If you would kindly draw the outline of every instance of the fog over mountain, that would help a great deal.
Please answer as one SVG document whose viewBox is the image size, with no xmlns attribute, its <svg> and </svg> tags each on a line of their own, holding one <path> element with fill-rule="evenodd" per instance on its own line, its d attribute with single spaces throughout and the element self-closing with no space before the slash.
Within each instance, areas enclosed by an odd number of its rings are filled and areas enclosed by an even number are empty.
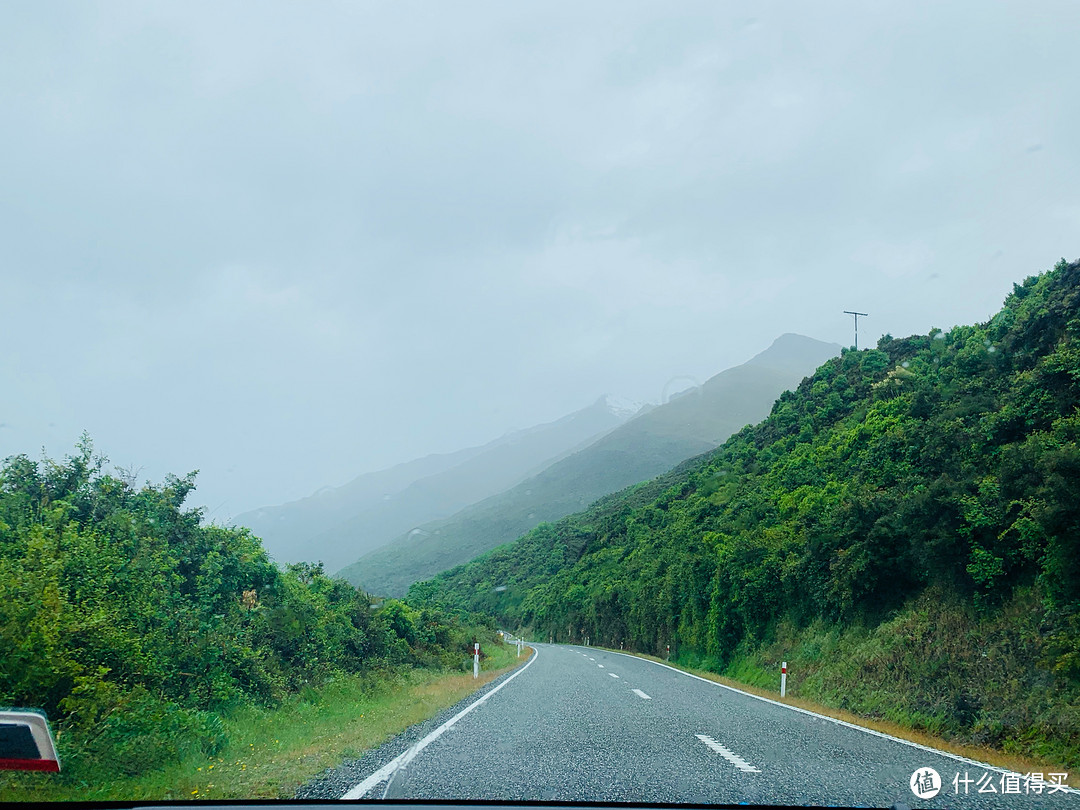
<svg viewBox="0 0 1080 810">
<path fill-rule="evenodd" d="M 715 448 L 736 431 L 767 416 L 775 400 L 784 391 L 793 388 L 827 359 L 840 353 L 840 346 L 793 334 L 785 334 L 747 362 L 716 375 L 658 407 L 643 411 L 630 421 L 505 492 L 468 507 L 450 517 L 421 525 L 343 569 L 340 575 L 371 592 L 402 596 L 412 582 L 434 575 L 515 538 L 543 521 L 553 521 L 579 510 L 600 497 L 667 471 L 683 460 Z"/>
<path fill-rule="evenodd" d="M 393 539 L 400 533 L 425 522 L 451 514 L 461 508 L 510 487 L 625 422 L 636 410 L 625 403 L 601 397 L 593 404 L 553 422 L 510 433 L 487 444 L 447 454 L 426 456 L 382 471 L 361 475 L 342 487 L 324 487 L 308 498 L 239 515 L 234 521 L 253 530 L 278 562 L 323 561 L 330 572 Z"/>
<path fill-rule="evenodd" d="M 63 456 L 85 429 L 116 465 L 141 467 L 140 482 L 200 470 L 191 500 L 218 523 L 432 453 L 447 454 L 571 413 L 604 391 L 656 403 L 674 375 L 701 380 L 740 363 L 785 330 L 851 345 L 851 309 L 865 311 L 860 342 L 981 320 L 996 310 L 1016 279 L 1075 254 L 1080 222 L 1079 4 L 1072 0 L 857 4 L 604 0 L 588 3 L 379 3 L 192 0 L 181 2 L 6 2 L 0 9 L 0 343 L 0 455 Z"/>
</svg>

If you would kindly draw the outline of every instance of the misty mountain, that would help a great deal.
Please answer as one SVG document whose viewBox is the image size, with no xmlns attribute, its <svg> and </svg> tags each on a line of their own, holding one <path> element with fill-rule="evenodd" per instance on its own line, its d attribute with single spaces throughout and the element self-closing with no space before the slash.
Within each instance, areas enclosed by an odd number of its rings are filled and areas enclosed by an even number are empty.
<svg viewBox="0 0 1080 810">
<path fill-rule="evenodd" d="M 265 547 L 278 561 L 293 562 L 306 558 L 301 551 L 304 538 L 317 535 L 399 493 L 417 480 L 440 473 L 472 458 L 484 449 L 478 446 L 446 454 L 435 454 L 396 465 L 387 469 L 364 474 L 339 487 L 326 486 L 306 498 L 275 506 L 269 506 L 235 516 L 234 523 L 249 528 L 262 539 Z"/>
<path fill-rule="evenodd" d="M 743 426 L 763 420 L 782 391 L 792 389 L 826 360 L 840 353 L 840 346 L 789 333 L 778 337 L 770 347 L 743 364 L 717 374 L 702 385 L 671 398 L 667 403 L 642 412 L 625 424 L 506 491 L 469 506 L 447 518 L 424 524 L 341 570 L 339 575 L 375 594 L 403 595 L 412 582 L 427 578 L 514 539 L 540 523 L 555 520 L 582 509 L 598 498 L 662 473 L 686 459 L 714 449 Z"/>
<path fill-rule="evenodd" d="M 236 517 L 234 523 L 251 528 L 278 563 L 322 560 L 330 572 L 421 524 L 450 515 L 468 505 L 505 490 L 626 422 L 636 411 L 625 404 L 601 396 L 594 404 L 555 421 L 508 434 L 487 444 L 447 454 L 432 455 L 361 476 L 340 487 L 325 487 L 307 498 L 242 514 Z"/>
</svg>

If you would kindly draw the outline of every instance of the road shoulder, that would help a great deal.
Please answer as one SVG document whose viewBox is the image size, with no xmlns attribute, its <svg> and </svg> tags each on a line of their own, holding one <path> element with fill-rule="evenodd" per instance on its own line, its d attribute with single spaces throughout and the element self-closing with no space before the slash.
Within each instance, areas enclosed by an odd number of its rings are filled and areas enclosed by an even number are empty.
<svg viewBox="0 0 1080 810">
<path fill-rule="evenodd" d="M 492 673 L 493 677 L 473 692 L 422 721 L 412 725 L 380 744 L 364 752 L 360 757 L 346 759 L 339 765 L 324 772 L 302 785 L 296 792 L 294 798 L 300 800 L 329 800 L 338 799 L 370 775 L 407 751 L 456 715 L 497 688 L 532 659 L 533 651 L 527 648 L 528 656 L 523 652 L 522 658 L 511 667 Z"/>
</svg>

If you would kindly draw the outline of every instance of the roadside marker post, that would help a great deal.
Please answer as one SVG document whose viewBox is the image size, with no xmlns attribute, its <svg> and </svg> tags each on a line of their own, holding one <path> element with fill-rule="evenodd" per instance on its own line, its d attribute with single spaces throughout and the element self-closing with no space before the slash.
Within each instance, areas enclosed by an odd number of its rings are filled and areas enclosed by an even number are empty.
<svg viewBox="0 0 1080 810">
<path fill-rule="evenodd" d="M 670 661 L 670 645 L 666 645 L 666 656 L 665 660 Z"/>
<path fill-rule="evenodd" d="M 517 642 L 517 657 L 519 657 L 520 659 L 522 647 L 522 642 L 520 638 L 519 638 Z"/>
<path fill-rule="evenodd" d="M 786 694 L 787 662 L 782 662 L 781 677 L 780 695 L 782 698 L 786 696 Z"/>
<path fill-rule="evenodd" d="M 474 679 L 478 678 L 479 670 L 479 643 L 474 641 L 474 651 L 473 674 Z"/>
</svg>

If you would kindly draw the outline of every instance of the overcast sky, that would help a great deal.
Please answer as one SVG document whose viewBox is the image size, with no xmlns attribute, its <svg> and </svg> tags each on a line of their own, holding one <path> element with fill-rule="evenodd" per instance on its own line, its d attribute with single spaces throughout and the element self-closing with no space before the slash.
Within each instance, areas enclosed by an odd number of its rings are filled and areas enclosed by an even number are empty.
<svg viewBox="0 0 1080 810">
<path fill-rule="evenodd" d="M 986 319 L 1015 282 L 1080 253 L 1080 2 L 629 3 L 115 2 L 0 5 L 0 454 L 65 455 L 84 428 L 114 464 L 143 466 L 143 479 L 201 469 L 197 497 L 217 521 L 417 456 L 470 446 L 584 407 L 603 393 L 654 402 L 674 375 L 704 379 L 753 355 L 785 331 L 850 345 L 852 308 L 871 313 L 860 325 L 862 343 Z"/>
</svg>

